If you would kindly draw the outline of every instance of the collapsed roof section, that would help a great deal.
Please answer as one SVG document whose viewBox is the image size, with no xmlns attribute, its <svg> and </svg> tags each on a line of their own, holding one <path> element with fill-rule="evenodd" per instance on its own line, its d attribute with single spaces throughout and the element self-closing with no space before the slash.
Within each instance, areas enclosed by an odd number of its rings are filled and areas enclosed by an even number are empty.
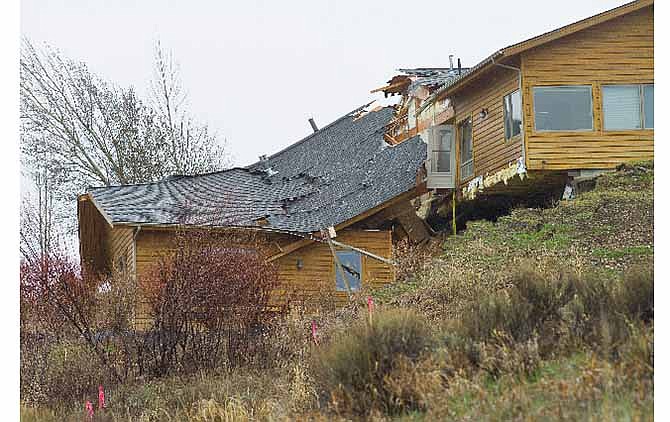
<svg viewBox="0 0 670 422">
<path fill-rule="evenodd" d="M 426 158 L 426 146 L 418 136 L 392 148 L 384 140 L 384 129 L 393 116 L 393 107 L 371 108 L 369 104 L 353 111 L 285 149 L 245 168 L 236 168 L 204 175 L 173 177 L 154 183 L 90 189 L 89 196 L 111 224 L 148 225 L 187 224 L 242 227 L 259 226 L 288 232 L 309 233 L 343 223 L 416 187 L 417 172 Z"/>
<path fill-rule="evenodd" d="M 431 113 L 424 113 L 424 115 L 418 115 L 417 110 L 422 107 L 424 100 L 431 97 L 436 90 L 467 73 L 470 69 L 461 67 L 460 58 L 457 67 L 453 66 L 453 56 L 450 56 L 450 68 L 424 68 L 398 69 L 401 74 L 395 76 L 389 80 L 385 86 L 372 90 L 370 93 L 383 92 L 386 97 L 401 94 L 401 99 L 395 107 L 394 116 L 385 129 L 385 141 L 391 145 L 398 145 L 413 137 L 430 124 L 436 110 L 431 110 Z M 438 114 L 448 107 L 448 104 L 441 104 L 437 109 Z"/>
<path fill-rule="evenodd" d="M 457 77 L 469 69 L 463 68 L 458 68 L 450 67 L 448 68 L 411 68 L 397 69 L 400 74 L 394 76 L 388 81 L 386 86 L 374 89 L 370 93 L 383 92 L 386 97 L 398 94 L 404 95 L 415 92 L 420 86 L 431 92 L 438 87 Z"/>
</svg>

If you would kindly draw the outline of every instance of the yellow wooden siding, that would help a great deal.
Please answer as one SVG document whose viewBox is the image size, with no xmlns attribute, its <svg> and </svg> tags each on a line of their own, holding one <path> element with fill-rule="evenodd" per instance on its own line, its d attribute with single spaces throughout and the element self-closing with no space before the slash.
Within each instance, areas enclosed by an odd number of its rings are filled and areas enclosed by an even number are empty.
<svg viewBox="0 0 670 422">
<path fill-rule="evenodd" d="M 155 231 L 142 229 L 138 234 L 135 240 L 135 259 L 136 279 L 138 283 L 140 294 L 144 295 L 150 286 L 147 283 L 147 279 L 155 265 L 160 261 L 161 257 L 170 254 L 174 247 L 174 231 L 158 230 Z M 148 300 L 144 296 L 140 299 L 136 313 L 136 319 L 138 323 L 147 322 L 147 319 L 150 314 Z"/>
<path fill-rule="evenodd" d="M 592 168 L 612 168 L 625 161 L 653 158 L 654 130 L 603 131 L 601 87 L 605 84 L 616 83 L 654 83 L 653 46 L 653 5 L 592 27 L 522 53 L 521 58 L 523 81 L 524 122 L 527 139 L 527 164 L 529 169 L 546 169 L 550 170 Z M 532 86 L 565 85 L 588 85 L 592 86 L 593 100 L 594 130 L 582 132 L 534 132 Z"/>
<path fill-rule="evenodd" d="M 308 301 L 313 297 L 324 291 L 334 293 L 339 300 L 344 301 L 348 298 L 346 292 L 339 292 L 335 293 L 336 289 L 334 261 L 329 246 L 324 243 L 313 243 L 279 259 L 279 278 L 285 293 L 294 293 L 300 299 Z M 381 257 L 390 259 L 392 255 L 392 235 L 391 231 L 346 230 L 338 233 L 337 241 L 365 250 Z M 362 255 L 362 285 L 374 288 L 382 286 L 394 280 L 394 272 L 392 266 L 375 259 Z M 297 259 L 303 259 L 303 269 L 297 269 Z"/>
<path fill-rule="evenodd" d="M 108 246 L 108 237 L 110 229 L 109 225 L 90 200 L 82 199 L 78 199 L 78 206 L 79 237 L 80 247 L 80 257 L 82 266 L 92 270 L 97 273 L 104 274 L 109 271 L 110 256 Z"/>
<path fill-rule="evenodd" d="M 276 293 L 277 300 L 284 301 L 288 292 L 295 298 L 309 302 L 314 296 L 323 291 L 324 286 L 330 286 L 331 292 L 335 292 L 335 280 L 334 263 L 330 249 L 327 244 L 314 242 L 276 260 L 280 285 Z M 136 269 L 141 288 L 146 289 L 147 277 L 162 255 L 169 254 L 173 247 L 174 232 L 167 230 L 146 230 L 142 229 L 136 239 Z M 358 247 L 377 255 L 390 259 L 392 255 L 392 240 L 390 231 L 345 230 L 338 232 L 337 241 Z M 377 287 L 393 281 L 394 275 L 392 266 L 370 258 L 362 256 L 363 285 Z M 146 300 L 142 300 L 137 312 L 140 322 L 146 319 L 148 309 Z M 286 240 L 284 235 L 270 236 L 275 241 L 285 244 Z M 297 258 L 303 259 L 303 269 L 297 270 Z M 335 295 L 341 300 L 346 300 L 346 292 L 340 292 Z"/>
<path fill-rule="evenodd" d="M 117 271 L 120 270 L 118 267 L 122 256 L 125 260 L 125 271 L 129 274 L 133 274 L 135 265 L 134 260 L 134 254 L 133 229 L 129 227 L 115 227 L 110 229 L 107 239 L 108 243 L 108 248 L 110 255 L 110 262 Z"/>
<path fill-rule="evenodd" d="M 455 111 L 454 122 L 457 124 L 468 117 L 472 117 L 474 177 L 481 175 L 485 176 L 507 166 L 511 162 L 521 157 L 521 141 L 520 136 L 506 142 L 504 134 L 503 97 L 519 88 L 518 72 L 506 69 L 494 69 L 475 83 L 463 89 L 452 98 Z M 460 147 L 457 134 L 456 142 L 458 152 L 457 167 L 460 173 Z M 482 109 L 488 109 L 487 115 L 483 120 L 479 115 Z M 460 181 L 461 185 L 470 179 Z"/>
</svg>

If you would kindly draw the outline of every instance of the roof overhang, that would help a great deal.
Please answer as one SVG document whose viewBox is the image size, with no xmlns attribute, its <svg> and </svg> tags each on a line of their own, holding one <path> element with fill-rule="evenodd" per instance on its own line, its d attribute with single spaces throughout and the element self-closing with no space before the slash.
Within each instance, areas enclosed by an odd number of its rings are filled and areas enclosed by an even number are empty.
<svg viewBox="0 0 670 422">
<path fill-rule="evenodd" d="M 453 93 L 471 81 L 475 80 L 484 74 L 499 61 L 505 61 L 523 52 L 577 32 L 650 6 L 654 4 L 654 0 L 637 0 L 581 20 L 498 50 L 483 60 L 461 76 L 450 81 L 437 90 L 417 109 L 417 113 L 421 111 L 437 100 Z"/>
</svg>

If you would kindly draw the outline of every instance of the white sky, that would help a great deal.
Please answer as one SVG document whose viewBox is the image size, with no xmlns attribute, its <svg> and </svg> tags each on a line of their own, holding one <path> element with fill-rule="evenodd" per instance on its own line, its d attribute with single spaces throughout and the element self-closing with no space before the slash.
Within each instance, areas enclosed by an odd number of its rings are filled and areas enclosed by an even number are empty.
<svg viewBox="0 0 670 422">
<path fill-rule="evenodd" d="M 321 127 L 362 104 L 384 95 L 368 93 L 371 89 L 381 86 L 401 67 L 447 67 L 449 53 L 461 58 L 464 67 L 473 65 L 497 49 L 625 3 L 621 0 L 565 0 L 548 2 L 532 0 L 480 1 L 352 1 L 246 1 L 228 2 L 224 1 L 118 0 L 22 0 L 21 31 L 36 43 L 47 42 L 74 59 L 85 61 L 95 73 L 119 85 L 134 85 L 140 94 L 145 94 L 152 67 L 153 42 L 158 38 L 173 51 L 181 67 L 183 80 L 195 115 L 227 140 L 236 165 L 245 165 L 255 161 L 260 154 L 273 153 L 311 133 L 307 120 L 311 115 Z"/>
</svg>

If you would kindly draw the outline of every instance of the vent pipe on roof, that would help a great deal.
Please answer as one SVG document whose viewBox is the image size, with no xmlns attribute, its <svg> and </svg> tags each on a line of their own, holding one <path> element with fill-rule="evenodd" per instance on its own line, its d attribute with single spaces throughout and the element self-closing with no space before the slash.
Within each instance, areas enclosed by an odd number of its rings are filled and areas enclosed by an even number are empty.
<svg viewBox="0 0 670 422">
<path fill-rule="evenodd" d="M 269 167 L 269 161 L 267 157 L 267 155 L 260 155 L 259 158 L 259 168 L 263 171 L 267 170 Z"/>
<path fill-rule="evenodd" d="M 319 129 L 316 124 L 313 118 L 309 118 L 308 120 L 314 132 L 317 132 Z"/>
<path fill-rule="evenodd" d="M 458 67 L 458 74 L 460 77 L 461 73 L 461 60 L 459 57 L 457 61 Z"/>
<path fill-rule="evenodd" d="M 454 66 L 453 65 L 453 56 L 454 58 L 453 54 L 450 54 L 449 57 L 450 70 L 453 70 Z"/>
</svg>

